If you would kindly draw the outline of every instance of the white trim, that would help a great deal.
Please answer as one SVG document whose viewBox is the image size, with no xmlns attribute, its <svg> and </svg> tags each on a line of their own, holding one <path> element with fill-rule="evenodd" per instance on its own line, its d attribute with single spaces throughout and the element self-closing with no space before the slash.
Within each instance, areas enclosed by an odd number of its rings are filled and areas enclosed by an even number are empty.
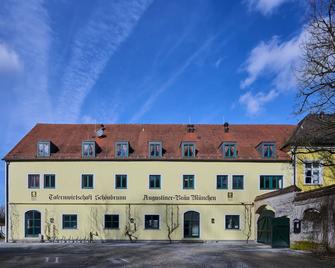
<svg viewBox="0 0 335 268">
<path fill-rule="evenodd" d="M 163 178 L 162 180 L 163 176 L 161 174 L 153 173 L 149 173 L 149 175 L 147 177 L 148 185 L 147 189 L 151 191 L 153 191 L 158 190 L 158 191 L 162 190 L 163 186 L 163 182 L 162 184 Z M 150 176 L 152 175 L 157 175 L 155 176 L 159 175 L 160 177 L 160 188 L 150 188 Z"/>
<path fill-rule="evenodd" d="M 229 174 L 225 173 L 227 174 L 219 173 L 221 174 L 215 174 L 214 185 L 214 189 L 217 191 L 229 191 Z M 225 189 L 223 188 L 219 189 L 221 188 L 217 188 L 217 176 L 227 176 L 227 188 Z"/>
<path fill-rule="evenodd" d="M 230 174 L 231 178 L 230 190 L 231 189 L 233 191 L 244 191 L 245 189 L 245 182 L 246 174 L 240 173 L 233 173 L 235 174 Z M 233 189 L 233 176 L 243 176 L 243 188 L 241 189 Z"/>
<path fill-rule="evenodd" d="M 322 161 L 320 160 L 310 160 L 306 159 L 302 161 L 303 167 L 303 183 L 301 183 L 305 186 L 322 186 L 323 184 L 323 170 Z M 313 162 L 318 162 L 319 164 L 319 183 L 312 183 L 313 177 Z M 306 169 L 305 165 L 308 164 L 309 162 L 312 166 L 311 175 L 311 183 L 306 183 Z"/>
<path fill-rule="evenodd" d="M 56 188 L 56 183 L 57 185 L 56 180 L 57 182 L 56 177 L 57 179 L 56 173 L 50 172 L 49 173 L 45 173 L 41 174 L 43 179 L 43 184 L 42 182 L 43 186 L 42 184 L 41 189 L 51 190 L 55 190 Z M 44 180 L 44 176 L 46 175 L 54 175 L 55 177 L 55 187 L 53 188 L 47 188 L 43 187 L 45 186 Z"/>
<path fill-rule="evenodd" d="M 40 172 L 28 172 L 30 173 L 26 173 L 26 188 L 29 190 L 34 190 L 41 189 L 41 177 L 42 177 Z M 37 188 L 29 188 L 29 175 L 39 175 L 39 187 Z"/>
<path fill-rule="evenodd" d="M 285 175 L 276 173 L 268 173 L 264 174 L 259 174 L 258 177 L 258 190 L 261 191 L 274 191 L 279 190 L 285 188 L 284 183 L 285 179 Z M 260 189 L 260 177 L 262 176 L 282 176 L 282 187 L 278 189 Z"/>
<path fill-rule="evenodd" d="M 74 230 L 80 230 L 79 225 L 79 217 L 80 213 L 65 212 L 67 213 L 62 213 L 60 219 L 60 225 L 59 225 L 61 230 L 69 231 Z M 63 228 L 63 215 L 77 215 L 77 227 L 75 228 Z"/>
<path fill-rule="evenodd" d="M 39 240 L 41 235 L 45 236 L 44 235 L 44 224 L 41 223 L 45 223 L 45 216 L 40 209 L 31 208 L 23 211 L 22 219 L 23 225 L 22 224 L 23 230 L 23 239 L 28 240 Z M 41 227 L 40 225 L 40 235 L 37 236 L 38 237 L 29 237 L 31 236 L 26 237 L 25 232 L 25 227 L 26 222 L 25 215 L 27 211 L 38 211 L 40 213 L 41 217 L 40 223 Z"/>
<path fill-rule="evenodd" d="M 181 219 L 182 217 L 182 223 L 181 221 L 182 227 L 182 239 L 201 239 L 201 214 L 199 210 L 193 209 L 187 209 L 186 211 L 182 212 Z M 199 233 L 199 237 L 185 237 L 184 234 L 184 228 L 185 224 L 184 217 L 185 213 L 189 212 L 192 211 L 193 211 L 198 213 L 199 215 L 199 231 L 198 229 Z"/>
</svg>

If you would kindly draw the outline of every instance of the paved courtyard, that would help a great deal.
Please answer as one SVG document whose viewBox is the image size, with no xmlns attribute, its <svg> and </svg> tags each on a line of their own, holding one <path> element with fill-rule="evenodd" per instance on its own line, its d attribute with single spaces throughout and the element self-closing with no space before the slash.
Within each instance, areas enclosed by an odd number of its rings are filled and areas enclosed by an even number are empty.
<svg viewBox="0 0 335 268">
<path fill-rule="evenodd" d="M 252 243 L 248 244 L 242 243 L 230 243 L 226 242 L 214 243 L 176 243 L 172 244 L 153 242 L 139 242 L 135 243 L 95 243 L 91 244 L 71 243 L 53 244 L 49 243 L 41 244 L 26 244 L 22 243 L 8 244 L 0 243 L 0 267 L 103 267 L 147 267 L 151 266 L 170 267 L 237 267 L 241 268 L 254 267 L 283 267 L 287 268 L 292 267 L 296 268 L 301 267 L 335 267 L 335 259 L 320 259 L 309 253 L 284 249 L 272 249 L 268 246 Z"/>
</svg>

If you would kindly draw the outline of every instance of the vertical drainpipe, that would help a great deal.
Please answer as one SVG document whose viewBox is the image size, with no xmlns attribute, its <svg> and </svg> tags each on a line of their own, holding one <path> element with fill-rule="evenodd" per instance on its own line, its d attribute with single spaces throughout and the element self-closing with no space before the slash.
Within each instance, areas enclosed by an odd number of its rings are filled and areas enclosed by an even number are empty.
<svg viewBox="0 0 335 268">
<path fill-rule="evenodd" d="M 293 160 L 294 174 L 293 179 L 294 177 L 293 185 L 296 186 L 296 148 L 294 145 L 293 150 Z"/>
<path fill-rule="evenodd" d="M 9 164 L 11 164 L 7 161 L 6 160 L 5 177 L 5 192 L 6 190 L 5 199 L 5 204 L 6 202 L 5 211 L 5 227 L 6 229 L 5 242 L 8 243 L 9 231 L 9 195 L 9 190 L 8 192 L 9 186 Z"/>
</svg>

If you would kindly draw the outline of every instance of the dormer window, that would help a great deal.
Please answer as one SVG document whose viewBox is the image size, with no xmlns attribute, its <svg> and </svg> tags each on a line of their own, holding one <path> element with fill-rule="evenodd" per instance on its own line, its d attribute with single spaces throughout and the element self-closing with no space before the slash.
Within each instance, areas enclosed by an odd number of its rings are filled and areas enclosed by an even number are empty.
<svg viewBox="0 0 335 268">
<path fill-rule="evenodd" d="M 160 142 L 149 142 L 149 157 L 152 158 L 157 158 L 162 157 L 162 143 Z"/>
<path fill-rule="evenodd" d="M 37 148 L 37 155 L 40 157 L 49 157 L 50 155 L 50 141 L 40 141 L 39 143 L 38 141 Z"/>
<path fill-rule="evenodd" d="M 95 141 L 85 141 L 83 142 L 82 143 L 82 157 L 88 158 L 91 157 L 95 157 Z"/>
<path fill-rule="evenodd" d="M 196 151 L 195 144 L 193 143 L 187 142 L 183 142 L 182 145 L 182 156 L 185 158 L 194 158 L 195 156 Z"/>
<path fill-rule="evenodd" d="M 262 148 L 261 153 L 262 151 L 262 157 L 267 158 L 271 158 L 275 157 L 275 143 L 263 143 L 261 148 Z"/>
<path fill-rule="evenodd" d="M 223 154 L 225 158 L 236 158 L 237 156 L 236 143 L 232 142 L 227 142 L 229 143 L 224 143 L 223 146 Z"/>
<path fill-rule="evenodd" d="M 128 142 L 117 142 L 116 145 L 116 157 L 120 157 L 120 158 L 124 157 L 128 157 L 129 153 L 129 146 Z"/>
</svg>

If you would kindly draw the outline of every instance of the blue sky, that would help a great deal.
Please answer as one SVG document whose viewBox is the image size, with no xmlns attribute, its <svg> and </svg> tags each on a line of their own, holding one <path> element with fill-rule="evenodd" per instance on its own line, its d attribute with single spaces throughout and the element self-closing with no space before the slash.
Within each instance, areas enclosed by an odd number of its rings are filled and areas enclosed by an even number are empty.
<svg viewBox="0 0 335 268">
<path fill-rule="evenodd" d="M 57 0 L 41 1 L 37 0 L 17 1 L 0 0 L 0 116 L 1 133 L 0 155 L 4 156 L 37 122 L 74 123 L 220 123 L 226 121 L 233 123 L 296 123 L 300 119 L 293 115 L 296 90 L 295 67 L 299 62 L 300 52 L 299 45 L 305 37 L 304 27 L 306 8 L 304 1 L 284 0 L 253 0 L 231 1 L 191 0 L 77 1 Z M 0 169 L 0 185 L 4 186 L 4 162 Z M 0 187 L 0 203 L 4 201 L 4 187 Z"/>
</svg>

